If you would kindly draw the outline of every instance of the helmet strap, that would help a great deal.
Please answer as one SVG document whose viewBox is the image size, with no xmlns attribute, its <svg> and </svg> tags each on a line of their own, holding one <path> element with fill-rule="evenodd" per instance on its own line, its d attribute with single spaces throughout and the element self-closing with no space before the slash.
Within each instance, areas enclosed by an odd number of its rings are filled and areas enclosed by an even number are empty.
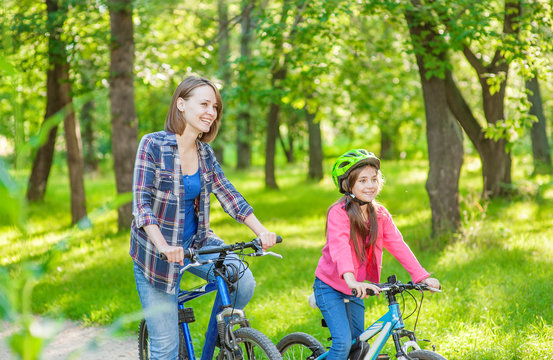
<svg viewBox="0 0 553 360">
<path fill-rule="evenodd" d="M 367 205 L 368 203 L 369 202 L 365 202 L 357 198 L 356 198 L 354 194 L 349 192 L 345 192 L 345 195 L 348 196 L 347 202 L 349 202 L 351 197 L 351 199 L 352 199 L 360 205 Z"/>
</svg>

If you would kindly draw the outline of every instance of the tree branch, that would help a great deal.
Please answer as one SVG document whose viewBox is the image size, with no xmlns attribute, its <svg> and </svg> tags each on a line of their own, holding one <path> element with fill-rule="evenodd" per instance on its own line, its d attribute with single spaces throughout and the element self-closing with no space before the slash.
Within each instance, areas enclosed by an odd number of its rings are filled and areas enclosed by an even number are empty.
<svg viewBox="0 0 553 360">
<path fill-rule="evenodd" d="M 518 35 L 520 26 L 520 21 L 516 19 L 521 15 L 522 10 L 520 1 L 505 0 L 505 9 L 503 29 L 503 35 Z M 501 49 L 497 48 L 490 66 L 494 68 L 499 67 L 501 71 L 507 71 L 509 65 L 505 63 L 505 58 L 501 53 Z"/>
<path fill-rule="evenodd" d="M 291 28 L 290 35 L 289 33 L 288 39 L 290 42 L 292 41 L 298 26 L 303 20 L 303 19 L 302 15 L 306 8 L 309 2 L 309 0 L 305 0 L 301 8 L 299 9 L 293 24 Z"/>
<path fill-rule="evenodd" d="M 451 71 L 447 71 L 445 79 L 446 85 L 446 96 L 448 105 L 451 111 L 459 123 L 463 128 L 471 141 L 475 147 L 480 152 L 479 146 L 481 137 L 483 133 L 482 127 L 473 114 L 470 108 L 456 84 Z"/>
<path fill-rule="evenodd" d="M 480 79 L 487 72 L 485 67 L 483 63 L 479 60 L 466 44 L 464 45 L 463 46 L 463 53 L 470 64 L 476 71 Z"/>
<path fill-rule="evenodd" d="M 210 39 L 209 39 L 202 45 L 195 43 L 195 48 L 206 47 L 216 42 L 218 42 L 223 35 L 233 29 L 237 24 L 241 22 L 244 16 L 252 10 L 255 6 L 253 2 L 246 6 L 241 13 L 235 16 L 227 22 L 226 26 L 214 36 Z"/>
</svg>

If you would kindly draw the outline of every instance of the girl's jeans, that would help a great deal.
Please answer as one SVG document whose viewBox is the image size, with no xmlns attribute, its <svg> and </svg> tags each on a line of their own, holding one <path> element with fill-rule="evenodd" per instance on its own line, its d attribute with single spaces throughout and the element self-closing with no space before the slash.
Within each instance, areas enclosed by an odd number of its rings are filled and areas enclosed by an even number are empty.
<svg viewBox="0 0 553 360">
<path fill-rule="evenodd" d="M 348 295 L 334 289 L 316 277 L 313 287 L 317 305 L 321 311 L 330 332 L 332 339 L 332 343 L 326 360 L 347 360 L 353 340 L 363 332 L 364 328 L 364 304 L 362 300 L 351 295 Z M 343 302 L 346 298 L 349 302 Z"/>
<path fill-rule="evenodd" d="M 173 294 L 166 293 L 153 287 L 144 276 L 138 265 L 134 262 L 134 270 L 136 285 L 142 305 L 149 335 L 151 360 L 173 360 L 178 359 L 178 347 L 179 341 L 177 295 L 178 291 Z M 255 281 L 250 269 L 240 262 L 238 256 L 233 253 L 226 257 L 225 263 L 233 263 L 240 271 L 240 278 L 238 282 L 238 291 L 231 295 L 231 300 L 236 308 L 243 309 L 253 296 Z M 207 264 L 197 267 L 190 267 L 187 271 L 208 281 L 214 281 L 213 264 Z M 217 258 L 219 254 L 206 254 L 199 257 L 203 259 Z M 182 275 L 178 277 L 177 289 L 179 289 Z"/>
</svg>

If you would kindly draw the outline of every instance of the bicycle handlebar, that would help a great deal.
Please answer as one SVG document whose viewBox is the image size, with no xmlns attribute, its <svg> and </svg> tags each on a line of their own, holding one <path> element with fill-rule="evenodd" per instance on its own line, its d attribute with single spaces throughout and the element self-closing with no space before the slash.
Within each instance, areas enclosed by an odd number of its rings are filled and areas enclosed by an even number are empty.
<svg viewBox="0 0 553 360">
<path fill-rule="evenodd" d="M 238 250 L 242 250 L 248 248 L 258 251 L 262 250 L 262 247 L 259 238 L 256 238 L 251 241 L 246 243 L 245 242 L 241 242 L 228 245 L 226 244 L 219 246 L 214 247 L 207 249 L 184 249 L 184 259 L 191 259 L 198 255 L 228 252 Z M 281 243 L 283 239 L 281 236 L 277 236 L 276 243 Z M 161 252 L 160 257 L 164 260 L 168 260 L 165 254 Z"/>
<path fill-rule="evenodd" d="M 398 281 L 394 283 L 377 283 L 373 284 L 380 288 L 384 292 L 388 291 L 392 291 L 398 293 L 408 290 L 421 290 L 426 291 L 441 292 L 441 285 L 439 289 L 432 288 L 427 285 L 423 283 L 416 283 L 410 282 L 405 284 Z M 374 296 L 375 294 L 373 290 L 367 288 L 365 293 L 369 296 Z M 357 296 L 357 289 L 352 289 L 353 296 Z"/>
</svg>

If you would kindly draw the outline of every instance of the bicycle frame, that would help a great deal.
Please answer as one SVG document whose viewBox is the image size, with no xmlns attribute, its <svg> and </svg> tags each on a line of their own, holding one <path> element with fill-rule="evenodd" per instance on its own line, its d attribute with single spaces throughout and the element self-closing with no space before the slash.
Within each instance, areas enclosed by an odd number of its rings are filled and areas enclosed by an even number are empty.
<svg viewBox="0 0 553 360">
<path fill-rule="evenodd" d="M 231 303 L 229 286 L 228 273 L 222 270 L 226 268 L 224 261 L 227 255 L 237 250 L 252 249 L 256 251 L 243 256 L 261 256 L 270 255 L 281 258 L 282 256 L 269 251 L 264 251 L 260 240 L 256 238 L 250 242 L 242 242 L 229 245 L 218 246 L 213 249 L 196 250 L 192 249 L 185 249 L 184 258 L 191 261 L 180 269 L 181 274 L 191 267 L 200 266 L 210 263 L 214 264 L 213 269 L 214 280 L 192 290 L 179 290 L 177 297 L 177 303 L 179 318 L 179 324 L 184 337 L 184 342 L 189 360 L 196 360 L 190 329 L 188 323 L 194 320 L 189 318 L 184 306 L 187 302 L 212 292 L 216 292 L 216 294 L 211 313 L 202 350 L 201 360 L 212 360 L 218 337 L 220 337 L 220 347 L 226 357 L 234 355 L 226 352 L 235 352 L 238 348 L 233 328 L 236 324 L 242 327 L 249 327 L 250 325 L 243 310 L 234 308 Z M 204 254 L 215 254 L 219 253 L 219 257 L 199 262 L 197 256 Z M 282 238 L 277 235 L 276 243 L 282 242 Z M 167 260 L 166 254 L 162 254 L 162 259 Z"/>
<path fill-rule="evenodd" d="M 389 309 L 387 313 L 383 315 L 380 319 L 367 328 L 359 337 L 359 341 L 366 341 L 372 338 L 377 334 L 380 333 L 370 348 L 365 358 L 372 360 L 376 358 L 383 348 L 388 339 L 397 331 L 404 329 L 404 325 L 398 303 L 396 302 L 389 305 Z"/>
<path fill-rule="evenodd" d="M 192 290 L 180 290 L 178 297 L 178 310 L 184 309 L 184 304 L 189 301 L 215 291 L 217 292 L 213 306 L 206 334 L 206 339 L 203 346 L 201 360 L 211 360 L 213 357 L 218 333 L 217 324 L 217 318 L 224 309 L 231 307 L 231 302 L 227 285 L 221 275 L 216 275 L 214 282 L 210 282 L 202 286 Z M 185 340 L 187 352 L 190 360 L 196 360 L 191 335 L 188 323 L 184 322 L 180 324 L 182 328 Z M 243 311 L 238 309 L 232 309 L 233 313 L 244 316 Z"/>
<path fill-rule="evenodd" d="M 403 354 L 399 340 L 400 337 L 404 335 L 409 337 L 413 343 L 409 342 L 410 346 L 419 347 L 414 343 L 415 339 L 411 332 L 406 332 L 403 335 L 404 324 L 399 305 L 395 299 L 394 295 L 389 295 L 389 299 L 390 303 L 388 312 L 366 329 L 352 344 L 357 341 L 367 341 L 374 337 L 377 334 L 379 334 L 366 355 L 365 354 L 364 360 L 374 360 L 379 355 L 388 339 L 393 336 L 398 358 Z M 327 351 L 315 360 L 324 360 L 328 355 L 328 351 Z"/>
</svg>

